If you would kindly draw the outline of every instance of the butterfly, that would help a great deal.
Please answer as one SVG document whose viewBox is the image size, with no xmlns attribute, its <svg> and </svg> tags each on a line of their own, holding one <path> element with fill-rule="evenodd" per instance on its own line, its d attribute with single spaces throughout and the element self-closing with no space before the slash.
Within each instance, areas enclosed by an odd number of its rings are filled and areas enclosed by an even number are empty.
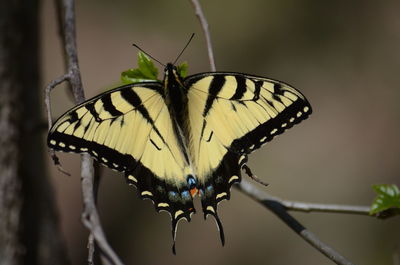
<svg viewBox="0 0 400 265">
<path fill-rule="evenodd" d="M 241 169 L 245 167 L 249 154 L 310 115 L 312 111 L 310 104 L 300 92 L 291 86 L 277 80 L 240 73 L 226 72 L 209 72 L 183 77 L 174 64 L 168 63 L 165 68 L 163 81 L 140 82 L 122 86 L 103 93 L 76 106 L 65 113 L 55 122 L 48 134 L 47 142 L 49 147 L 57 151 L 87 153 L 105 166 L 124 173 L 128 184 L 136 186 L 140 197 L 152 200 L 157 211 L 166 211 L 171 215 L 172 223 L 173 251 L 175 254 L 175 241 L 177 225 L 182 218 L 189 222 L 194 211 L 193 199 L 198 194 L 200 198 L 205 219 L 209 214 L 215 218 L 222 242 L 224 244 L 223 228 L 217 212 L 218 203 L 225 199 L 229 200 L 231 186 L 241 181 Z"/>
</svg>

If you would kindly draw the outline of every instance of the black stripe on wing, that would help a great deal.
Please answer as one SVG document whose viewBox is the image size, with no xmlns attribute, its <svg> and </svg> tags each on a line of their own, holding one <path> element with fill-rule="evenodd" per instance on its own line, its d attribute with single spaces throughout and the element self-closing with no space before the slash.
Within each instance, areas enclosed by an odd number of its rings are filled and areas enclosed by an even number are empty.
<svg viewBox="0 0 400 265">
<path fill-rule="evenodd" d="M 218 95 L 219 92 L 223 86 L 225 82 L 225 80 L 224 76 L 215 76 L 212 81 L 209 88 L 209 94 L 212 95 Z M 217 99 L 213 96 L 209 96 L 207 99 L 203 112 L 203 116 L 206 117 L 213 104 L 215 99 Z"/>
<path fill-rule="evenodd" d="M 247 89 L 246 86 L 246 79 L 242 76 L 238 75 L 234 77 L 236 78 L 237 86 L 235 92 L 235 94 L 229 99 L 234 100 L 240 100 L 243 96 Z M 215 95 L 217 95 L 216 93 Z"/>
</svg>

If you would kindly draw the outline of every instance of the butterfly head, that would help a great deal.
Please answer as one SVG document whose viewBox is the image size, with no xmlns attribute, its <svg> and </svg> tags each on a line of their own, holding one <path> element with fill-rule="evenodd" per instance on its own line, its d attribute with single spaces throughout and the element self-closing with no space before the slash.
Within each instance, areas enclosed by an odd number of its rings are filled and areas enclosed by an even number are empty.
<svg viewBox="0 0 400 265">
<path fill-rule="evenodd" d="M 167 64 L 164 69 L 165 75 L 167 77 L 172 75 L 173 76 L 178 75 L 177 71 L 177 67 L 173 64 L 171 63 L 167 63 Z"/>
<path fill-rule="evenodd" d="M 177 70 L 177 68 L 174 64 L 170 63 L 168 63 L 164 69 L 165 76 L 164 77 L 164 81 L 165 87 L 167 84 L 171 84 L 178 83 L 182 86 L 182 82 L 183 78 L 182 77 Z"/>
</svg>

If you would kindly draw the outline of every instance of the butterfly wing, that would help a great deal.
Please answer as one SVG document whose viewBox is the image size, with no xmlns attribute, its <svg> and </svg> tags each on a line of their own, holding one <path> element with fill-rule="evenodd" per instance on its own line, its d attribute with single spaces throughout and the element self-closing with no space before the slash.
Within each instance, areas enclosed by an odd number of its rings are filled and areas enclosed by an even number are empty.
<svg viewBox="0 0 400 265">
<path fill-rule="evenodd" d="M 55 150 L 80 153 L 85 152 L 89 153 L 101 163 L 111 168 L 125 173 L 128 183 L 137 186 L 140 197 L 151 199 L 154 203 L 157 211 L 166 210 L 171 214 L 173 225 L 173 236 L 179 219 L 184 218 L 190 221 L 190 215 L 194 209 L 187 181 L 187 177 L 193 174 L 176 135 L 170 115 L 162 95 L 162 84 L 157 82 L 149 82 L 124 86 L 99 95 L 75 107 L 60 117 L 51 129 L 48 135 L 48 145 Z"/>
<path fill-rule="evenodd" d="M 230 198 L 230 188 L 233 183 L 240 182 L 241 178 L 240 168 L 247 162 L 247 155 L 257 149 L 277 135 L 308 117 L 311 112 L 311 106 L 302 94 L 294 88 L 284 83 L 270 79 L 236 73 L 204 73 L 187 77 L 184 82 L 188 90 L 188 110 L 192 136 L 190 147 L 191 156 L 194 162 L 196 173 L 201 187 L 203 211 L 206 217 L 209 213 L 219 221 L 217 215 L 217 205 L 221 200 Z"/>
</svg>

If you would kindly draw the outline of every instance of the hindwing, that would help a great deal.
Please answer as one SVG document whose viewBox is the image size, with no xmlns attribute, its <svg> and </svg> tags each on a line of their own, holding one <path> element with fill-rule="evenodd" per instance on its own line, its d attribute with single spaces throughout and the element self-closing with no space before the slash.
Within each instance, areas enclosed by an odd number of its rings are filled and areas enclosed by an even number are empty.
<svg viewBox="0 0 400 265">
<path fill-rule="evenodd" d="M 308 117 L 311 113 L 311 106 L 302 94 L 294 88 L 280 81 L 254 76 L 236 73 L 204 73 L 187 77 L 184 82 L 187 89 L 189 119 L 191 130 L 190 150 L 198 180 L 201 186 L 203 210 L 205 215 L 209 214 L 216 215 L 217 205 L 221 200 L 230 198 L 230 188 L 233 183 L 240 182 L 241 178 L 241 169 L 247 161 L 247 155 L 257 149 L 277 135 Z"/>
</svg>

